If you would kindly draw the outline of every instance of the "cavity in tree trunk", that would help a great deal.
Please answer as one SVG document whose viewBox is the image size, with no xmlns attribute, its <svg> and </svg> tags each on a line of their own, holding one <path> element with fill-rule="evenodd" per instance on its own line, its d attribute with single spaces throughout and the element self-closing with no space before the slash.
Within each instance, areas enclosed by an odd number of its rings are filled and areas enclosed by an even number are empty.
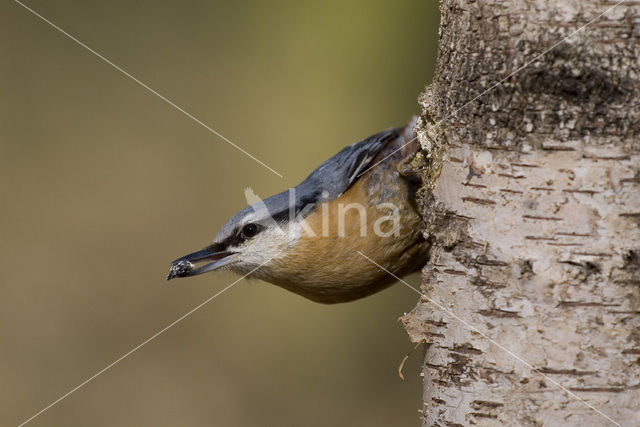
<svg viewBox="0 0 640 427">
<path fill-rule="evenodd" d="M 429 164 L 424 173 L 428 180 L 418 199 L 433 246 L 430 262 L 423 271 L 422 300 L 403 320 L 411 339 L 425 344 L 423 425 L 498 425 L 557 426 L 640 425 L 640 95 L 640 6 L 636 0 L 621 3 L 561 44 L 553 46 L 616 4 L 608 1 L 443 0 L 441 6 L 440 42 L 436 76 L 420 98 L 423 111 L 418 131 Z M 549 48 L 553 48 L 497 86 L 490 88 Z M 478 99 L 455 111 L 480 94 Z"/>
</svg>

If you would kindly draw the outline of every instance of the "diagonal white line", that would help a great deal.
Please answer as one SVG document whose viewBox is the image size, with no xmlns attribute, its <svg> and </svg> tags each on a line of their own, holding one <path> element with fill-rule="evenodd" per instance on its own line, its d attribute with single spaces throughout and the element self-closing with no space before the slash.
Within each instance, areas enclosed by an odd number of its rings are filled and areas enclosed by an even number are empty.
<svg viewBox="0 0 640 427">
<path fill-rule="evenodd" d="M 70 390 L 29 418 L 18 425 L 18 427 L 21 427 L 28 423 L 82 387 L 142 347 L 169 329 L 174 326 L 205 305 L 263 266 L 279 255 L 278 254 L 263 263 L 221 290 L 174 321 L 114 361 L 75 387 Z"/>
<path fill-rule="evenodd" d="M 521 71 L 558 46 L 566 42 L 579 32 L 583 30 L 588 26 L 599 19 L 604 15 L 627 0 L 621 0 L 607 9 L 573 32 L 569 35 L 541 53 L 537 55 L 532 59 L 517 69 L 470 100 L 463 105 L 434 124 L 431 128 L 435 128 L 439 126 L 445 121 L 478 99 L 494 89 L 503 83 L 511 77 Z M 416 136 L 396 150 L 374 164 L 358 175 L 359 177 L 408 145 L 417 139 L 419 137 Z"/>
<path fill-rule="evenodd" d="M 402 279 L 377 263 L 359 251 L 356 252 L 408 287 L 416 292 L 440 310 L 459 321 L 472 331 L 477 333 L 510 355 L 533 371 L 537 373 L 564 391 L 569 395 L 582 403 L 606 419 L 619 427 L 623 426 L 590 404 L 571 391 L 566 388 L 533 366 L 524 359 L 498 342 L 494 340 L 469 323 L 435 301 L 431 299 Z"/>
<path fill-rule="evenodd" d="M 282 175 L 230 140 L 176 104 L 141 81 L 111 61 L 70 34 L 18 0 L 13 1 L 18 4 L 72 40 L 89 51 L 108 64 L 119 71 L 126 76 L 176 109 L 184 114 L 203 127 L 208 130 L 234 147 L 272 172 L 282 178 Z"/>
</svg>

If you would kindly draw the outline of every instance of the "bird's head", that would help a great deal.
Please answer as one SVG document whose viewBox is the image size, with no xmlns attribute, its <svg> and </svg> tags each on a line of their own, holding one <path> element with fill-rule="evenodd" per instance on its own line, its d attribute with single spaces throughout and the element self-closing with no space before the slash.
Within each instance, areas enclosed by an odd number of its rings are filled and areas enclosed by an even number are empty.
<svg viewBox="0 0 640 427">
<path fill-rule="evenodd" d="M 295 226 L 295 221 L 289 221 L 290 217 L 287 201 L 288 197 L 285 192 L 253 204 L 234 215 L 222 228 L 217 235 L 212 244 L 203 249 L 184 256 L 173 261 L 167 279 L 199 275 L 210 271 L 223 270 L 230 270 L 239 274 L 247 274 L 261 266 L 268 266 L 269 262 L 281 256 L 295 244 L 300 234 L 299 228 Z"/>
</svg>

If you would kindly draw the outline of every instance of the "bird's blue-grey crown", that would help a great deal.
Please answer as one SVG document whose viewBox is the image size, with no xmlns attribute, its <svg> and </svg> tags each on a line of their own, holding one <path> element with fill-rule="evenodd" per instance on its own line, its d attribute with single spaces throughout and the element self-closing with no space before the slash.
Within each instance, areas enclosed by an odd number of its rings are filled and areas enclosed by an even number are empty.
<svg viewBox="0 0 640 427">
<path fill-rule="evenodd" d="M 267 198 L 243 209 L 236 214 L 224 225 L 215 238 L 214 243 L 221 243 L 237 234 L 241 228 L 249 222 L 265 227 L 287 221 L 293 216 L 306 216 L 319 201 L 329 201 L 335 199 L 345 192 L 356 180 L 361 173 L 365 172 L 379 151 L 400 135 L 402 128 L 393 128 L 374 135 L 364 140 L 350 145 L 323 163 L 317 168 L 303 181 L 298 186 Z"/>
</svg>

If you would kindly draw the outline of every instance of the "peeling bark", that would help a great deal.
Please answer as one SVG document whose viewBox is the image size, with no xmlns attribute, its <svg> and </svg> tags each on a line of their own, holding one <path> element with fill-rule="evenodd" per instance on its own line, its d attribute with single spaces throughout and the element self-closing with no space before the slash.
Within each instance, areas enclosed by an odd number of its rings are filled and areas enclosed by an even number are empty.
<svg viewBox="0 0 640 427">
<path fill-rule="evenodd" d="M 429 183 L 421 190 L 419 201 L 433 247 L 430 261 L 423 271 L 422 301 L 402 320 L 413 342 L 425 342 L 423 425 L 451 426 L 464 425 L 616 425 L 608 417 L 622 425 L 640 425 L 640 143 L 640 2 L 626 1 L 462 109 L 456 110 L 615 4 L 611 2 L 575 0 L 560 2 L 548 0 L 443 0 L 437 75 L 419 100 L 424 110 L 417 130 L 430 166 L 423 172 Z"/>
</svg>

